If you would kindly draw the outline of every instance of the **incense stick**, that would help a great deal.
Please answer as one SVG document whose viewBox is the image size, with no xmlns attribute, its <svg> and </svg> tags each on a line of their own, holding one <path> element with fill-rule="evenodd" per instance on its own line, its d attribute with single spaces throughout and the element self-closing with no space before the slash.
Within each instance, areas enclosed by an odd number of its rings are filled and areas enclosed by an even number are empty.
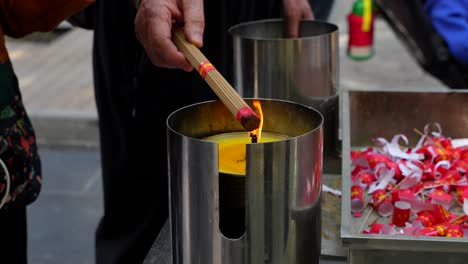
<svg viewBox="0 0 468 264">
<path fill-rule="evenodd" d="M 361 233 L 363 228 L 364 227 L 366 223 L 373 211 L 374 207 L 371 207 L 371 208 L 361 226 L 359 233 Z M 378 204 L 388 197 L 390 195 L 391 191 L 389 191 L 376 202 L 374 203 L 377 204 Z M 396 184 L 392 190 L 392 191 L 398 189 L 401 184 L 403 181 L 403 180 Z M 364 208 L 367 208 L 369 206 L 370 202 L 367 202 L 367 203 Z"/>
<path fill-rule="evenodd" d="M 359 230 L 359 234 L 363 232 L 362 231 L 368 220 L 370 216 L 374 210 L 374 207 L 371 207 L 366 217 L 362 223 Z"/>
<path fill-rule="evenodd" d="M 465 215 L 461 215 L 457 217 L 456 218 L 449 221 L 450 223 L 454 223 L 460 220 L 465 217 Z"/>
<path fill-rule="evenodd" d="M 421 131 L 416 128 L 415 128 L 412 130 L 418 134 L 418 135 L 423 136 L 425 135 L 421 132 Z"/>
<path fill-rule="evenodd" d="M 178 49 L 183 53 L 194 68 L 198 70 L 199 73 L 230 111 L 247 131 L 252 131 L 258 128 L 260 124 L 260 119 L 255 113 L 220 73 L 209 61 L 201 51 L 194 45 L 186 40 L 183 30 L 178 27 L 173 30 L 173 40 Z"/>
</svg>

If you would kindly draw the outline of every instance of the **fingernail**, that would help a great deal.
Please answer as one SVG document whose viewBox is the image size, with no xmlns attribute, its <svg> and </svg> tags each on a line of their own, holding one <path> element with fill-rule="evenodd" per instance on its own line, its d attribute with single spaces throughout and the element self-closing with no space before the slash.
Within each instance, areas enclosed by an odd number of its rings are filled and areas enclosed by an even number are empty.
<svg viewBox="0 0 468 264">
<path fill-rule="evenodd" d="M 193 36 L 193 40 L 195 43 L 196 44 L 200 45 L 200 47 L 203 43 L 203 35 L 199 32 L 194 32 Z"/>
</svg>

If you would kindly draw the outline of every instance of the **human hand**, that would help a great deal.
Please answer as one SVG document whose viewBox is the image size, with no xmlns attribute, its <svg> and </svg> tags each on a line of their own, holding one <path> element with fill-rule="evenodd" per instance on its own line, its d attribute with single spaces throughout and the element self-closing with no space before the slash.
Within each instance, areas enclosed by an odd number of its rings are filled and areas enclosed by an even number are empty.
<svg viewBox="0 0 468 264">
<path fill-rule="evenodd" d="M 135 30 L 137 38 L 142 44 L 152 63 L 156 66 L 170 68 L 177 68 L 192 72 L 193 68 L 182 53 L 176 47 L 171 38 L 173 24 L 175 21 L 184 23 L 184 31 L 185 35 L 189 41 L 198 47 L 203 46 L 204 17 L 203 0 L 142 0 L 138 9 L 135 21 Z"/>
<path fill-rule="evenodd" d="M 283 3 L 285 12 L 285 16 L 287 24 L 287 31 L 288 37 L 299 37 L 299 25 L 301 19 L 314 19 L 314 15 L 311 7 L 308 0 L 283 0 Z"/>
</svg>

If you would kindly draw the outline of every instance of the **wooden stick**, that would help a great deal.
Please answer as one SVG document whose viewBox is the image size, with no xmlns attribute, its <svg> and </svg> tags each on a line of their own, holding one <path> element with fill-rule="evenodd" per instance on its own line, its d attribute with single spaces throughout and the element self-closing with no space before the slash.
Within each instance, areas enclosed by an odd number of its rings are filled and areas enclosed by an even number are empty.
<svg viewBox="0 0 468 264">
<path fill-rule="evenodd" d="M 226 106 L 247 131 L 252 131 L 258 128 L 260 124 L 260 119 L 245 101 L 240 96 L 236 91 L 208 60 L 200 50 L 194 45 L 186 40 L 185 35 L 182 28 L 176 27 L 173 31 L 173 40 L 178 49 L 183 53 L 194 68 L 198 70 L 199 73 Z"/>
<path fill-rule="evenodd" d="M 397 184 L 396 184 L 392 190 L 388 192 L 377 201 L 376 204 L 380 203 L 381 202 L 385 199 L 390 195 L 392 191 L 398 189 L 403 181 L 403 180 L 401 181 Z M 365 209 L 368 205 L 369 207 L 370 202 L 369 200 L 364 207 Z"/>
<path fill-rule="evenodd" d="M 424 135 L 421 131 L 416 128 L 415 128 L 412 130 L 421 136 L 425 136 Z"/>
<path fill-rule="evenodd" d="M 465 217 L 465 215 L 461 215 L 456 218 L 449 221 L 450 223 L 454 223 Z"/>
<path fill-rule="evenodd" d="M 372 213 L 373 213 L 374 207 L 371 207 L 371 208 L 368 213 L 366 217 L 361 225 L 360 229 L 359 230 L 359 234 L 363 232 L 362 231 L 369 218 Z"/>
<path fill-rule="evenodd" d="M 368 220 L 374 209 L 372 206 L 368 213 L 361 226 L 360 229 L 359 233 L 361 233 L 365 225 Z M 388 197 L 390 195 L 391 191 L 389 191 L 376 202 L 376 204 L 378 204 Z M 398 189 L 401 184 L 403 180 L 396 184 L 395 186 L 392 190 L 392 191 Z M 363 208 L 367 208 L 369 206 L 370 202 L 367 202 L 366 206 Z M 374 223 L 376 221 L 375 219 Z"/>
</svg>

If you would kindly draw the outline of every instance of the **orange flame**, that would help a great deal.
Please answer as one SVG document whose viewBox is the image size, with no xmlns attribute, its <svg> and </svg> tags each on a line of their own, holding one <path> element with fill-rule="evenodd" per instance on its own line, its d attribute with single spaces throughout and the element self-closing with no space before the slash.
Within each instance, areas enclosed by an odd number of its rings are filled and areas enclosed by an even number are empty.
<svg viewBox="0 0 468 264">
<path fill-rule="evenodd" d="M 260 123 L 259 128 L 251 132 L 257 136 L 258 141 L 260 141 L 261 137 L 261 135 L 263 124 L 263 114 L 261 106 L 260 101 L 256 100 L 253 103 L 254 107 L 256 108 L 256 112 L 258 113 L 260 119 Z"/>
</svg>

